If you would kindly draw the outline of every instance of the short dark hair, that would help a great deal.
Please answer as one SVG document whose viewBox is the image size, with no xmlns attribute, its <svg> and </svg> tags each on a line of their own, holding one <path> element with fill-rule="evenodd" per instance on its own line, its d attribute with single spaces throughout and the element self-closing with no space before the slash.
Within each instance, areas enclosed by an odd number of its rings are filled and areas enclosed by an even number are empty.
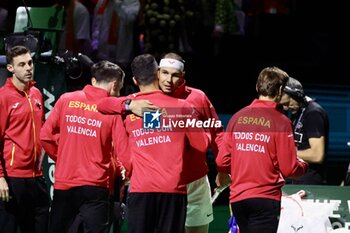
<svg viewBox="0 0 350 233">
<path fill-rule="evenodd" d="M 91 70 L 91 76 L 95 78 L 97 82 L 108 82 L 113 81 L 115 80 L 120 81 L 125 77 L 125 73 L 124 72 L 118 65 L 113 63 L 106 60 L 102 60 L 92 65 Z"/>
<path fill-rule="evenodd" d="M 151 83 L 155 80 L 157 71 L 158 69 L 158 65 L 153 55 L 149 54 L 145 53 L 147 54 L 142 54 L 135 57 L 132 62 L 131 65 L 131 70 L 134 77 L 140 86 L 141 85 L 147 85 Z"/>
<path fill-rule="evenodd" d="M 284 88 L 289 78 L 289 75 L 284 71 L 277 67 L 272 66 L 274 67 L 267 67 L 262 70 L 259 75 L 257 80 L 256 87 L 258 95 L 273 97 L 275 97 L 279 95 L 279 91 L 281 87 Z"/>
<path fill-rule="evenodd" d="M 13 62 L 13 58 L 24 54 L 30 53 L 30 51 L 27 47 L 20 45 L 16 46 L 15 46 L 8 50 L 6 55 L 7 63 L 8 64 L 12 64 Z"/>
</svg>

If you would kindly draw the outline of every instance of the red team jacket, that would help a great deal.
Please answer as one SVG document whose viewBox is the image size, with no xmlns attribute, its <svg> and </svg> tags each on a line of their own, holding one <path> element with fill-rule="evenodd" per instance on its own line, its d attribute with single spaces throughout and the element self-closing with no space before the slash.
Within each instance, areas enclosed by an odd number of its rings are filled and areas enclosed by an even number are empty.
<svg viewBox="0 0 350 233">
<path fill-rule="evenodd" d="M 123 123 L 120 116 L 110 115 L 103 115 L 97 111 L 97 103 L 100 99 L 108 96 L 108 93 L 102 89 L 88 85 L 82 90 L 63 94 L 58 100 L 48 118 L 44 124 L 41 133 L 41 141 L 44 148 L 51 158 L 56 161 L 55 178 L 54 188 L 64 190 L 79 186 L 87 185 L 104 187 L 109 188 L 110 175 L 113 170 L 111 167 L 112 156 L 115 156 L 113 152 L 113 145 L 115 150 L 121 153 L 125 153 L 127 145 L 119 143 L 128 139 L 122 138 L 123 134 L 119 134 L 120 130 L 119 127 L 123 127 Z"/>
<path fill-rule="evenodd" d="M 3 153 L 0 152 L 0 158 L 1 162 L 0 171 L 0 177 L 3 177 L 5 174 L 10 177 L 17 177 L 26 178 L 40 176 L 42 175 L 42 150 L 39 137 L 42 124 L 44 119 L 43 100 L 40 92 L 34 85 L 34 81 L 31 82 L 27 92 L 20 91 L 13 85 L 12 78 L 8 78 L 5 84 L 0 89 L 0 148 L 3 148 Z"/>
<path fill-rule="evenodd" d="M 186 149 L 193 147 L 203 153 L 207 150 L 208 144 L 208 138 L 203 129 L 175 129 L 175 126 L 171 129 L 163 127 L 159 128 L 148 128 L 143 126 L 143 119 L 133 114 L 128 114 L 124 121 L 125 126 L 129 139 L 129 143 L 131 154 L 120 158 L 123 164 L 126 164 L 125 160 L 131 160 L 132 166 L 132 174 L 130 179 L 131 187 L 130 192 L 151 192 L 174 193 L 186 193 L 185 180 L 187 180 L 183 171 L 184 158 Z M 193 109 L 186 101 L 166 95 L 160 91 L 155 91 L 151 92 L 131 94 L 128 98 L 133 99 L 146 99 L 162 109 L 163 114 L 160 118 L 161 123 L 165 115 L 170 116 L 178 114 L 185 115 Z M 120 106 L 120 101 L 116 98 L 109 98 L 105 101 L 101 101 L 98 105 L 98 110 L 106 113 L 110 106 Z M 181 116 L 173 118 L 173 121 L 182 120 Z"/>
<path fill-rule="evenodd" d="M 198 89 L 186 86 L 184 81 L 184 84 L 177 88 L 174 94 L 174 97 L 184 99 L 188 102 L 193 105 L 193 106 L 199 114 L 199 118 L 204 121 L 207 120 L 213 123 L 218 122 L 219 118 L 216 112 L 214 107 L 209 99 L 204 92 Z M 187 183 L 189 183 L 200 178 L 208 174 L 209 169 L 207 163 L 207 151 L 203 152 L 195 151 L 197 150 L 187 150 L 188 156 L 184 157 L 188 160 L 185 164 L 185 169 L 189 174 L 185 177 L 189 177 Z M 214 124 L 213 127 L 209 127 L 208 130 L 210 134 L 210 146 L 215 159 L 219 150 L 217 145 L 221 143 L 223 135 L 223 126 L 216 128 Z"/>
<path fill-rule="evenodd" d="M 231 173 L 232 182 L 230 188 L 230 202 L 236 202 L 250 198 L 265 198 L 279 200 L 281 199 L 281 188 L 285 182 L 284 177 L 295 176 L 299 176 L 306 172 L 308 164 L 297 159 L 296 148 L 294 141 L 292 128 L 290 120 L 277 109 L 277 103 L 270 101 L 265 101 L 256 99 L 248 106 L 237 112 L 230 120 L 226 131 L 216 160 L 219 171 Z"/>
</svg>

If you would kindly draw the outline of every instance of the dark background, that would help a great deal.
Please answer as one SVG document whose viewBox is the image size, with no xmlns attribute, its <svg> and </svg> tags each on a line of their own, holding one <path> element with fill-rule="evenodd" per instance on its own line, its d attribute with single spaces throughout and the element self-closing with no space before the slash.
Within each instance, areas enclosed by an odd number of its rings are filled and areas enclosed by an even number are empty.
<svg viewBox="0 0 350 233">
<path fill-rule="evenodd" d="M 290 11 L 288 15 L 274 15 L 270 14 L 252 15 L 246 15 L 246 34 L 232 36 L 220 54 L 216 56 L 213 55 L 213 45 L 210 37 L 197 37 L 192 44 L 193 51 L 182 54 L 185 59 L 186 77 L 188 85 L 201 89 L 207 94 L 219 114 L 232 114 L 241 108 L 249 104 L 256 96 L 255 83 L 259 73 L 265 66 L 276 66 L 284 70 L 291 76 L 301 81 L 306 89 L 314 89 L 331 90 L 335 89 L 350 90 L 350 77 L 348 69 L 350 61 L 349 8 L 346 1 L 340 0 L 327 1 L 323 0 L 290 0 Z M 342 142 L 343 146 L 341 150 L 349 156 L 338 160 L 328 163 L 328 171 L 330 179 L 329 184 L 339 184 L 350 160 L 350 149 Z M 27 6 L 52 6 L 56 1 L 26 0 Z M 16 8 L 23 5 L 22 1 L 12 0 L 10 4 L 10 14 L 14 16 Z M 339 119 L 337 114 L 329 110 L 328 114 L 332 115 L 332 119 Z M 345 127 L 350 119 L 346 116 L 342 117 Z M 76 85 L 76 81 L 68 80 L 68 84 Z M 13 27 L 14 21 L 10 21 L 9 27 Z M 10 2 L 7 0 L 1 0 L 1 3 Z M 212 159 L 208 163 L 213 164 Z M 350 140 L 350 130 L 348 134 Z"/>
<path fill-rule="evenodd" d="M 222 58 L 205 59 L 204 52 L 192 55 L 186 62 L 187 77 L 189 84 L 205 90 L 219 113 L 231 113 L 248 104 L 256 97 L 255 90 L 255 82 L 261 69 L 267 66 L 277 66 L 283 69 L 291 76 L 301 81 L 305 86 L 322 85 L 332 86 L 336 85 L 345 86 L 350 84 L 348 71 L 349 63 L 349 37 L 348 32 L 349 13 L 344 1 L 332 1 L 296 0 L 291 14 L 287 16 L 269 15 L 247 18 L 249 26 L 245 36 L 236 36 L 232 41 L 232 45 L 228 46 Z"/>
<path fill-rule="evenodd" d="M 306 86 L 319 85 L 335 85 L 346 86 L 350 85 L 348 70 L 350 46 L 349 25 L 350 20 L 346 1 L 338 0 L 327 1 L 323 0 L 289 0 L 290 10 L 289 15 L 262 15 L 246 16 L 246 34 L 242 36 L 233 36 L 220 56 L 212 57 L 212 46 L 207 38 L 200 38 L 193 42 L 193 52 L 183 54 L 186 61 L 186 67 L 188 84 L 201 89 L 206 92 L 219 113 L 233 113 L 238 109 L 250 103 L 255 96 L 255 81 L 261 69 L 267 66 L 277 66 L 285 70 L 289 75 L 298 79 Z M 14 19 L 16 8 L 24 5 L 22 0 L 1 0 L 2 4 L 9 3 L 9 15 Z M 31 6 L 51 6 L 56 2 L 52 0 L 27 0 L 26 5 Z M 9 20 L 9 28 L 13 28 L 14 21 Z M 242 9 L 252 1 L 246 0 Z"/>
</svg>

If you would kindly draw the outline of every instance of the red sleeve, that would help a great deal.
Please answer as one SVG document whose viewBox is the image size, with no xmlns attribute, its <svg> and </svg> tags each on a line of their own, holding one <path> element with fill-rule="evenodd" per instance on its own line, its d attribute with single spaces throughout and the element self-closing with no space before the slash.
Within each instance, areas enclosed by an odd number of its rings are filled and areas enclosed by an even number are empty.
<svg viewBox="0 0 350 233">
<path fill-rule="evenodd" d="M 186 135 L 191 148 L 197 151 L 202 153 L 206 153 L 211 139 L 210 133 L 206 132 L 203 128 L 197 128 L 193 129 L 191 128 L 187 128 L 186 131 Z M 189 104 L 185 102 L 185 104 L 183 110 L 184 115 L 190 115 L 192 118 L 199 119 L 199 113 Z"/>
<path fill-rule="evenodd" d="M 116 170 L 120 176 L 121 171 L 126 168 L 124 166 L 122 163 L 118 158 L 119 157 L 116 157 L 116 161 L 114 161 L 116 169 Z"/>
<path fill-rule="evenodd" d="M 126 170 L 126 176 L 130 178 L 132 170 L 131 155 L 130 148 L 128 145 L 128 141 L 129 141 L 127 133 L 121 116 L 117 116 L 115 120 L 114 128 L 112 132 L 113 141 L 114 147 L 114 153 L 116 157 L 115 161 L 119 161 Z"/>
<path fill-rule="evenodd" d="M 5 164 L 3 164 L 3 153 L 4 152 L 0 151 L 0 177 L 4 177 L 4 168 Z"/>
<path fill-rule="evenodd" d="M 126 97 L 105 97 L 98 102 L 97 107 L 98 111 L 102 113 L 103 114 L 121 114 L 125 112 L 124 101 L 125 103 Z"/>
<path fill-rule="evenodd" d="M 297 152 L 294 140 L 292 128 L 288 125 L 287 129 L 285 131 L 277 133 L 277 137 L 276 141 L 279 143 L 276 143 L 277 149 L 277 156 L 280 169 L 281 172 L 284 177 L 291 177 L 295 178 L 301 176 L 307 171 L 308 167 L 308 163 L 302 161 L 297 158 Z"/>
<path fill-rule="evenodd" d="M 60 110 L 61 102 L 62 101 L 58 100 L 51 112 L 49 116 L 43 126 L 40 133 L 40 139 L 42 146 L 47 154 L 48 154 L 50 158 L 56 161 L 57 158 L 58 146 L 60 127 Z"/>
<path fill-rule="evenodd" d="M 196 131 L 192 131 L 190 130 L 186 132 L 186 135 L 189 141 L 189 143 L 191 147 L 191 149 L 193 149 L 197 151 L 202 153 L 206 153 L 208 148 L 209 142 L 209 137 L 210 137 L 204 130 Z"/>
<path fill-rule="evenodd" d="M 226 128 L 226 132 L 222 132 L 220 135 L 220 144 L 218 144 L 219 147 L 218 154 L 215 160 L 218 172 L 231 173 L 231 153 L 233 150 L 233 140 L 232 136 L 233 128 L 235 121 L 233 117 L 232 116 Z"/>
<path fill-rule="evenodd" d="M 4 177 L 4 172 L 3 169 L 4 171 L 3 167 L 4 165 L 2 161 L 3 161 L 3 153 L 1 149 L 0 154 L 0 178 L 3 177 Z"/>
<path fill-rule="evenodd" d="M 218 154 L 215 160 L 218 172 L 231 173 L 231 160 L 232 142 L 231 133 L 229 133 L 230 131 L 221 134 L 222 141 L 220 145 L 219 146 Z"/>
<path fill-rule="evenodd" d="M 8 112 L 5 106 L 5 103 L 1 101 L 0 102 L 0 177 L 4 177 L 4 168 L 5 164 L 2 163 L 4 163 L 3 154 L 4 138 L 6 126 L 7 121 L 8 117 Z M 3 100 L 2 97 L 1 100 Z"/>
<path fill-rule="evenodd" d="M 210 128 L 211 139 L 210 144 L 214 157 L 215 159 L 217 156 L 218 152 L 218 148 L 222 141 L 223 133 L 224 129 L 222 124 L 220 128 L 214 127 Z M 205 114 L 207 119 L 211 119 L 220 120 L 214 107 L 208 98 L 207 96 L 205 99 L 206 105 L 204 109 L 205 109 Z"/>
<path fill-rule="evenodd" d="M 113 182 L 110 183 L 113 183 L 114 182 L 115 178 L 119 176 L 121 176 L 121 171 L 125 168 L 122 163 L 116 156 L 112 156 L 111 161 L 111 167 L 110 165 L 111 171 L 111 181 L 113 181 Z"/>
<path fill-rule="evenodd" d="M 209 99 L 204 92 L 201 91 L 197 92 L 193 92 L 192 97 L 188 99 L 190 100 L 185 99 L 192 104 L 199 113 L 199 118 L 204 121 L 208 120 L 208 119 L 212 120 L 213 119 L 217 121 L 221 121 L 220 120 L 216 111 L 214 107 Z M 222 133 L 224 129 L 224 128 L 221 124 L 221 127 L 210 127 L 208 131 L 210 135 L 210 147 L 213 153 L 214 157 L 215 158 L 216 158 L 218 151 L 218 146 L 221 142 L 222 138 Z"/>
</svg>

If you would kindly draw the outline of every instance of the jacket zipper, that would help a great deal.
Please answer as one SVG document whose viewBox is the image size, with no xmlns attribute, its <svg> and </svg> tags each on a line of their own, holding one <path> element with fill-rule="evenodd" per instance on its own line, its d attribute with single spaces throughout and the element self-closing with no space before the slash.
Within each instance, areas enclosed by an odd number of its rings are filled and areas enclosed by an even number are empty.
<svg viewBox="0 0 350 233">
<path fill-rule="evenodd" d="M 37 152 L 36 143 L 37 145 L 36 138 L 36 128 L 35 123 L 34 112 L 30 97 L 26 92 L 24 92 L 28 100 L 31 112 L 32 120 L 33 133 L 34 139 L 33 138 L 34 146 L 34 155 L 33 172 L 33 177 L 35 177 L 35 169 L 36 161 L 37 157 L 36 159 Z"/>
<path fill-rule="evenodd" d="M 13 142 L 12 146 L 11 157 L 10 166 L 12 166 L 14 161 L 15 151 L 15 145 Z"/>
</svg>

